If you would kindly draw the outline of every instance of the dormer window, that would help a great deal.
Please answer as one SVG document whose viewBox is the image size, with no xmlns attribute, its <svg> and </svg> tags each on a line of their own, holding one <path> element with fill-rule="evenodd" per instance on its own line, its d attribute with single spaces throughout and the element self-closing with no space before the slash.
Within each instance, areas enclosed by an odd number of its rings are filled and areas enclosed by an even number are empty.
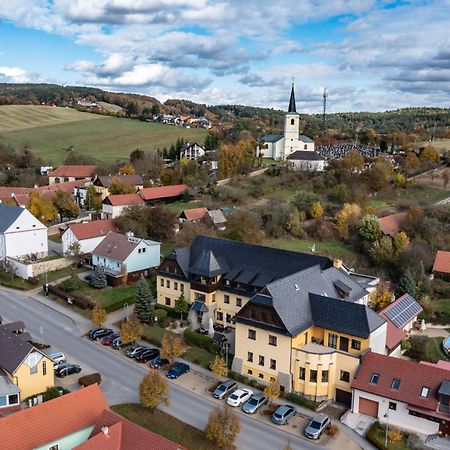
<svg viewBox="0 0 450 450">
<path fill-rule="evenodd" d="M 373 373 L 370 380 L 370 383 L 376 385 L 378 384 L 379 376 L 379 374 L 375 373 Z"/>
<path fill-rule="evenodd" d="M 398 390 L 400 385 L 400 380 L 395 378 L 392 380 L 391 389 L 396 390 Z"/>
<path fill-rule="evenodd" d="M 422 387 L 421 393 L 420 396 L 424 398 L 427 398 L 429 393 L 429 388 L 427 387 Z"/>
</svg>

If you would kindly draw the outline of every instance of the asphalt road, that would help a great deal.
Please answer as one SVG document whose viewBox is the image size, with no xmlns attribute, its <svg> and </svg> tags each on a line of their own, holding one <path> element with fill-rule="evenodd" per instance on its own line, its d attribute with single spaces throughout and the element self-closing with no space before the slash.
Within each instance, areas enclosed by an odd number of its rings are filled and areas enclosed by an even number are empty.
<svg viewBox="0 0 450 450">
<path fill-rule="evenodd" d="M 68 357 L 68 361 L 79 363 L 83 369 L 82 373 L 97 372 L 102 373 L 102 390 L 110 404 L 130 402 L 138 402 L 138 385 L 148 369 L 145 365 L 139 366 L 121 357 L 113 355 L 110 351 L 93 343 L 82 335 L 71 319 L 36 301 L 19 293 L 4 290 L 0 288 L 0 314 L 5 322 L 21 320 L 25 323 L 26 329 L 38 341 L 42 341 L 51 345 L 51 351 L 63 351 Z M 279 429 L 271 427 L 245 416 L 241 416 L 241 431 L 236 442 L 238 448 L 244 450 L 282 450 L 288 441 L 294 450 L 320 449 L 324 448 L 315 443 L 310 442 Z M 170 393 L 170 405 L 160 409 L 199 429 L 204 429 L 210 412 L 215 407 L 214 403 L 178 386 L 176 382 L 171 384 Z M 78 377 L 74 377 L 74 383 Z"/>
</svg>

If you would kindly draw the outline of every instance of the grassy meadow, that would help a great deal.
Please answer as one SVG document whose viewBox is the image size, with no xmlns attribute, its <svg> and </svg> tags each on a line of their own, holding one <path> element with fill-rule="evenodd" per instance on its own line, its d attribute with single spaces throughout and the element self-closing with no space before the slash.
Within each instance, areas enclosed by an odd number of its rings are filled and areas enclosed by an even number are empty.
<svg viewBox="0 0 450 450">
<path fill-rule="evenodd" d="M 0 107 L 0 140 L 11 145 L 15 148 L 19 148 L 25 143 L 30 144 L 34 152 L 43 159 L 45 163 L 56 165 L 61 164 L 67 156 L 67 150 L 71 145 L 77 153 L 89 155 L 95 158 L 100 162 L 111 162 L 127 160 L 131 152 L 137 148 L 148 150 L 170 146 L 178 138 L 182 137 L 189 140 L 203 142 L 207 132 L 206 130 L 193 128 L 189 129 L 122 118 L 112 117 L 80 112 L 72 109 L 37 106 L 8 105 Z"/>
</svg>

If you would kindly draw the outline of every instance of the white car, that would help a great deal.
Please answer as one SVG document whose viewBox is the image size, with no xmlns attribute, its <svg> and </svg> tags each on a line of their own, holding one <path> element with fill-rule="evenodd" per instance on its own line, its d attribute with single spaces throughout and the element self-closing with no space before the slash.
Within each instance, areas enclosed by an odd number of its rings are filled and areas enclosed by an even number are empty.
<svg viewBox="0 0 450 450">
<path fill-rule="evenodd" d="M 229 396 L 227 400 L 227 404 L 234 407 L 238 407 L 247 401 L 253 395 L 253 391 L 249 389 L 245 388 L 243 388 L 235 391 Z"/>
<path fill-rule="evenodd" d="M 57 353 L 52 353 L 47 356 L 53 361 L 55 366 L 65 362 L 66 360 L 66 355 L 62 352 L 55 352 Z"/>
</svg>

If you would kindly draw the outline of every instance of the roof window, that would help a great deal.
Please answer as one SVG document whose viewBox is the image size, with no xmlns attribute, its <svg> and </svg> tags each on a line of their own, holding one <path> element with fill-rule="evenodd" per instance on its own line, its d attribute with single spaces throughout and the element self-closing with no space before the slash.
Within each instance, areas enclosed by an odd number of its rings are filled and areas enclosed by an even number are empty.
<svg viewBox="0 0 450 450">
<path fill-rule="evenodd" d="M 420 395 L 425 398 L 428 397 L 429 391 L 429 387 L 422 387 L 421 393 Z"/>
<path fill-rule="evenodd" d="M 373 373 L 370 380 L 370 383 L 376 385 L 378 384 L 379 376 L 379 374 L 377 373 Z"/>
<path fill-rule="evenodd" d="M 400 380 L 396 378 L 395 378 L 392 380 L 391 389 L 396 390 L 398 390 L 400 385 Z"/>
</svg>

